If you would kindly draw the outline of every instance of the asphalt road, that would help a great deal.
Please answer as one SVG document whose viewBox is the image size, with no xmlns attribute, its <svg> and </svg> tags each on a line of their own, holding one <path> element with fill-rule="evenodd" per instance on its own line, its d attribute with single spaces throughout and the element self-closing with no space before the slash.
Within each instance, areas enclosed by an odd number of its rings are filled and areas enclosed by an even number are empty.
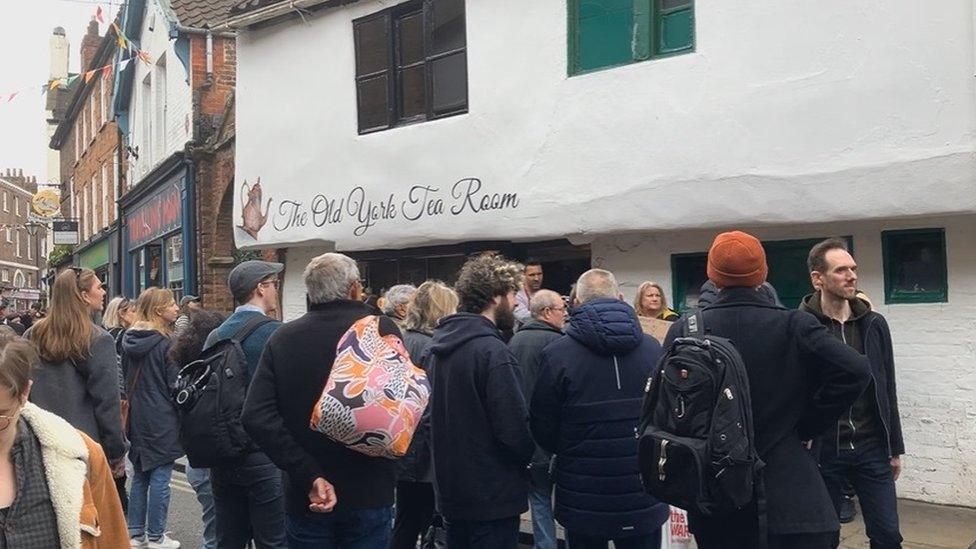
<svg viewBox="0 0 976 549">
<path fill-rule="evenodd" d="M 167 527 L 170 532 L 170 536 L 182 543 L 182 548 L 193 549 L 203 548 L 203 527 L 201 517 L 202 513 L 201 507 L 196 498 L 195 493 L 187 481 L 184 473 L 174 470 L 171 485 L 171 497 Z"/>
</svg>

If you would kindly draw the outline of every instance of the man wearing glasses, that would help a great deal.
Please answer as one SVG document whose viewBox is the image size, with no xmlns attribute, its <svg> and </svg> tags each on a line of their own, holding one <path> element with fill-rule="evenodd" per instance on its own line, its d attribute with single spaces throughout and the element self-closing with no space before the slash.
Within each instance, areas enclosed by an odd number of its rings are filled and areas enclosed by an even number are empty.
<svg viewBox="0 0 976 549">
<path fill-rule="evenodd" d="M 561 296 L 553 291 L 540 289 L 533 294 L 527 306 L 531 316 L 510 341 L 510 347 L 517 359 L 523 380 L 524 388 L 527 399 L 531 397 L 538 375 L 542 348 L 562 336 L 566 320 L 567 308 Z M 529 502 L 532 512 L 533 537 L 535 549 L 555 549 L 557 545 L 555 525 L 552 510 L 552 483 L 549 466 L 552 455 L 537 446 L 530 467 L 530 485 Z"/>
<path fill-rule="evenodd" d="M 254 450 L 232 463 L 210 469 L 217 519 L 216 524 L 218 547 L 245 549 L 252 538 L 259 547 L 276 548 L 287 548 L 282 487 L 278 468 L 253 444 Z M 205 348 L 222 339 L 231 337 L 249 323 L 264 321 L 240 343 L 246 362 L 246 374 L 249 384 L 269 338 L 283 323 L 266 317 L 278 309 L 280 274 L 284 268 L 284 264 L 253 260 L 241 263 L 230 272 L 228 283 L 237 307 L 232 315 L 208 336 Z"/>
</svg>

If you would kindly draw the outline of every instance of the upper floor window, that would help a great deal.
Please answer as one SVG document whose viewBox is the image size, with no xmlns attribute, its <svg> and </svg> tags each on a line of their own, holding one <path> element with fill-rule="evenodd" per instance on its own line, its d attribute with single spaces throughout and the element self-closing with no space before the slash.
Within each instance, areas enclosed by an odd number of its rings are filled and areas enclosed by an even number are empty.
<svg viewBox="0 0 976 549">
<path fill-rule="evenodd" d="M 9 194 L 7 190 L 3 191 L 3 209 L 5 212 L 9 212 L 9 208 L 8 197 Z"/>
<path fill-rule="evenodd" d="M 569 48 L 568 71 L 571 76 L 592 71 L 690 51 L 694 48 L 694 0 L 568 0 L 569 30 Z"/>
<path fill-rule="evenodd" d="M 15 212 L 15 216 L 19 217 L 21 215 L 20 210 L 20 201 L 19 196 L 14 195 Z"/>
<path fill-rule="evenodd" d="M 425 0 L 406 3 L 354 21 L 357 101 L 359 133 L 367 133 L 410 123 L 440 118 L 467 112 L 468 97 L 467 78 L 465 12 L 464 0 Z"/>
</svg>

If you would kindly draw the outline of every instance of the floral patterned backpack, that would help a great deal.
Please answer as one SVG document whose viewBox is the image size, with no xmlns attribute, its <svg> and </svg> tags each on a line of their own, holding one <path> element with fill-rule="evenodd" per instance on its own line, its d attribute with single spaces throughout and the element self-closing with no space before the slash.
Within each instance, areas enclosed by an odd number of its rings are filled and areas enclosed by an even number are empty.
<svg viewBox="0 0 976 549">
<path fill-rule="evenodd" d="M 379 316 L 367 316 L 354 323 L 339 341 L 333 366 L 324 388 L 312 411 L 310 427 L 337 442 L 366 455 L 394 459 L 401 457 L 406 453 L 430 396 L 430 384 L 424 371 L 413 364 L 400 338 L 394 335 L 381 336 L 379 332 Z"/>
</svg>

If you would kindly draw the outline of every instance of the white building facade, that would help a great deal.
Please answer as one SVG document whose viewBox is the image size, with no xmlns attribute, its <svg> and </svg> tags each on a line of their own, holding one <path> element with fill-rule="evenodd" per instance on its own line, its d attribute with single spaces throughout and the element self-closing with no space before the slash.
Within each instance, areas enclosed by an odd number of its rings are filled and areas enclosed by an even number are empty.
<svg viewBox="0 0 976 549">
<path fill-rule="evenodd" d="M 976 249 L 971 240 L 976 233 L 976 110 L 974 1 L 962 0 L 920 4 L 903 0 L 867 7 L 836 0 L 811 6 L 764 0 L 751 4 L 747 24 L 738 4 L 713 0 L 641 0 L 623 3 L 606 0 L 431 0 L 401 3 L 364 0 L 343 5 L 305 0 L 301 18 L 282 2 L 238 16 L 237 166 L 235 212 L 239 248 L 288 248 L 284 298 L 287 318 L 305 311 L 301 269 L 312 256 L 335 249 L 352 253 L 383 281 L 413 273 L 420 257 L 428 275 L 475 242 L 483 249 L 558 250 L 616 272 L 629 299 L 641 280 L 658 280 L 678 308 L 693 306 L 704 275 L 703 255 L 716 232 L 735 228 L 753 232 L 766 243 L 772 281 L 790 307 L 810 289 L 804 262 L 811 244 L 827 236 L 848 236 L 860 267 L 860 285 L 892 326 L 906 454 L 899 496 L 941 503 L 976 506 Z M 398 253 L 413 263 L 396 262 L 396 277 L 374 272 L 395 263 Z"/>
</svg>

